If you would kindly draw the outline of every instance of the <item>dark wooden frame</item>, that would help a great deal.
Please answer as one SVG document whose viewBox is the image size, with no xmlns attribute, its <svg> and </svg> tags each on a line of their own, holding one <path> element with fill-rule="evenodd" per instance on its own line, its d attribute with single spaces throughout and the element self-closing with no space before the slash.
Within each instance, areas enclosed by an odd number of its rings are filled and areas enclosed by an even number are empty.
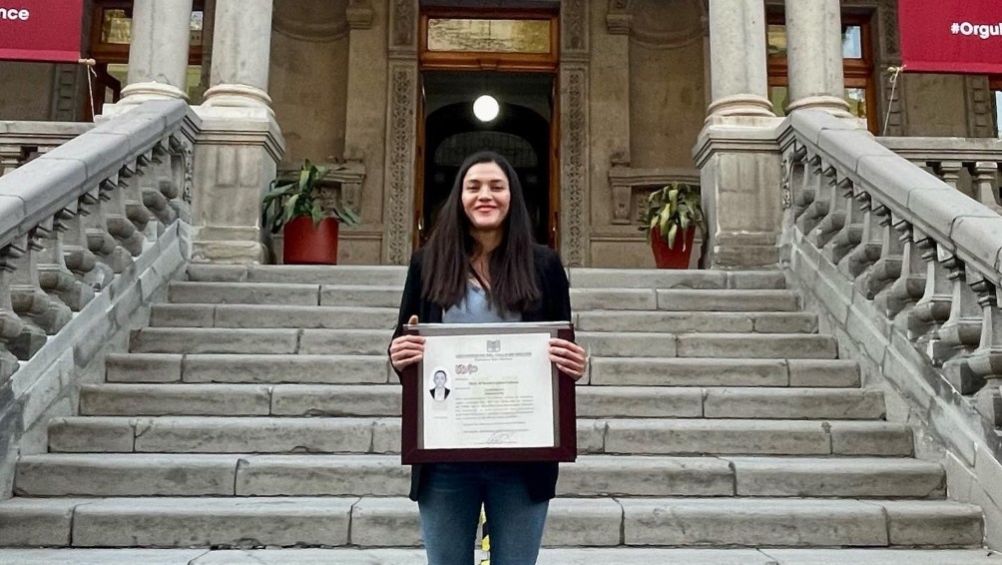
<svg viewBox="0 0 1002 565">
<path fill-rule="evenodd" d="M 517 462 L 540 461 L 574 462 L 577 454 L 576 406 L 575 401 L 575 380 L 552 365 L 556 405 L 554 410 L 557 445 L 552 447 L 530 448 L 475 448 L 453 449 L 424 449 L 419 447 L 420 407 L 424 394 L 423 379 L 419 378 L 423 371 L 416 363 L 404 370 L 401 380 L 402 386 L 402 432 L 401 455 L 402 465 L 444 462 L 480 462 L 491 461 Z M 490 335 L 538 332 L 539 327 L 528 323 L 525 328 L 510 326 L 503 328 L 481 327 L 482 331 L 465 331 L 462 333 Z M 574 341 L 574 328 L 569 322 L 565 328 L 551 330 L 551 336 Z M 404 333 L 418 336 L 419 330 L 407 328 Z M 435 335 L 446 335 L 442 331 Z"/>
<path fill-rule="evenodd" d="M 845 89 L 856 88 L 864 89 L 867 111 L 867 125 L 870 132 L 876 134 L 879 126 L 876 90 L 874 49 L 871 18 L 873 14 L 842 13 L 842 27 L 857 26 L 861 27 L 862 59 L 843 59 L 844 85 Z M 768 59 L 768 86 L 789 86 L 787 57 L 770 55 Z M 785 14 L 781 12 L 770 12 L 767 17 L 767 24 L 776 25 L 785 25 Z"/>
<path fill-rule="evenodd" d="M 993 75 L 989 77 L 989 88 L 992 93 L 996 91 L 1002 91 L 1002 75 Z M 1002 135 L 1002 124 L 997 118 L 998 114 L 998 110 L 996 107 L 994 116 L 996 116 L 995 130 L 996 136 Z M 994 96 L 992 96 L 993 102 L 994 105 Z"/>
</svg>

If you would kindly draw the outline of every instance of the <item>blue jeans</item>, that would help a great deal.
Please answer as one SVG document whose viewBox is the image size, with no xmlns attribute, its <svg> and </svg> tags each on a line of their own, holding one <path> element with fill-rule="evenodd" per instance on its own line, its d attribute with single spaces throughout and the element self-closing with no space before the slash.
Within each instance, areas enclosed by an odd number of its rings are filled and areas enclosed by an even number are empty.
<svg viewBox="0 0 1002 565">
<path fill-rule="evenodd" d="M 536 563 L 548 509 L 548 501 L 537 502 L 530 499 L 523 475 L 516 467 L 500 463 L 426 464 L 422 470 L 422 486 L 418 499 L 423 537 L 429 565 L 472 565 L 474 558 L 475 541 L 481 505 L 485 507 L 490 540 L 492 565 L 531 565 Z"/>
</svg>

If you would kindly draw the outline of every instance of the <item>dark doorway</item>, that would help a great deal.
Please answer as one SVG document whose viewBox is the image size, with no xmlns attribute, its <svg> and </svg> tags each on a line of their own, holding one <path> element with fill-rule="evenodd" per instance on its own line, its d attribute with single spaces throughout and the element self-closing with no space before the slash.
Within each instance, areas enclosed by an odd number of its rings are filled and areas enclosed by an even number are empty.
<svg viewBox="0 0 1002 565">
<path fill-rule="evenodd" d="M 422 213 L 423 226 L 422 235 L 427 236 L 433 228 L 437 213 L 450 191 L 462 161 L 469 155 L 479 150 L 490 149 L 506 157 L 514 166 L 522 185 L 537 241 L 546 245 L 550 240 L 551 196 L 551 134 L 554 75 L 544 73 L 426 71 L 423 76 L 425 114 Z M 485 123 L 473 113 L 473 100 L 486 93 L 498 100 L 500 111 L 496 118 Z"/>
</svg>

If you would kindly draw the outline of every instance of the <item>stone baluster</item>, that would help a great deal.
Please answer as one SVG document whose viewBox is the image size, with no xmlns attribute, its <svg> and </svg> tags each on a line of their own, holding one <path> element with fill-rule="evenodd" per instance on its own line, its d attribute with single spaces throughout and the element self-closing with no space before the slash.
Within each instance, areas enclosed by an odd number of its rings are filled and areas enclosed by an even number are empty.
<svg viewBox="0 0 1002 565">
<path fill-rule="evenodd" d="M 104 246 L 102 233 L 106 234 L 114 249 L 114 241 L 105 229 L 101 231 L 90 226 L 104 224 L 91 218 L 92 215 L 101 216 L 101 203 L 98 187 L 82 194 L 78 200 L 76 214 L 67 222 L 68 227 L 64 241 L 65 262 L 68 268 L 80 277 L 87 284 L 97 292 L 109 285 L 115 273 L 108 262 L 98 260 L 96 251 Z"/>
<path fill-rule="evenodd" d="M 119 174 L 119 186 L 124 207 L 126 211 L 126 216 L 148 240 L 155 240 L 157 219 L 155 215 L 146 206 L 144 202 L 144 191 L 152 180 L 152 149 L 137 156 L 134 169 L 127 174 Z"/>
<path fill-rule="evenodd" d="M 892 222 L 899 235 L 902 246 L 902 264 L 901 273 L 888 292 L 882 294 L 877 297 L 877 306 L 882 309 L 889 318 L 893 319 L 910 305 L 915 303 L 922 297 L 926 283 L 926 269 L 922 259 L 920 250 L 916 242 L 912 225 L 905 220 L 900 219 Z"/>
<path fill-rule="evenodd" d="M 35 232 L 21 238 L 16 245 L 23 252 L 10 256 L 14 267 L 11 289 L 11 298 L 13 310 L 25 323 L 20 335 L 14 340 L 12 350 L 19 359 L 26 360 L 36 353 L 46 341 L 46 335 L 53 335 L 71 319 L 71 311 L 67 306 L 49 296 L 40 287 L 38 270 L 36 262 L 38 253 L 43 249 Z"/>
<path fill-rule="evenodd" d="M 818 191 L 821 175 L 821 158 L 817 155 L 808 155 L 804 160 L 802 177 L 799 189 L 795 195 L 795 210 L 800 211 L 797 215 L 797 224 L 803 234 L 807 234 L 813 229 L 817 222 L 816 212 L 813 205 L 818 195 Z"/>
<path fill-rule="evenodd" d="M 823 249 L 826 243 L 841 229 L 845 214 L 843 208 L 839 206 L 840 202 L 837 184 L 837 174 L 834 167 L 822 163 L 821 173 L 816 182 L 816 192 L 818 196 L 812 206 L 819 220 L 813 230 L 807 235 L 807 239 L 819 249 Z"/>
<path fill-rule="evenodd" d="M 909 337 L 919 345 L 923 345 L 927 342 L 938 340 L 937 328 L 949 318 L 952 298 L 952 285 L 949 279 L 947 270 L 938 259 L 938 246 L 933 239 L 925 236 L 919 237 L 917 230 L 914 236 L 921 253 L 921 257 L 926 267 L 926 285 L 922 296 L 916 304 L 910 315 L 909 324 Z"/>
<path fill-rule="evenodd" d="M 805 167 L 804 162 L 806 154 L 806 150 L 802 144 L 794 142 L 791 149 L 787 150 L 783 158 L 784 205 L 788 206 L 791 210 L 791 217 L 795 222 L 806 209 L 809 202 L 803 203 L 802 193 L 805 180 Z"/>
<path fill-rule="evenodd" d="M 956 190 L 959 190 L 959 180 L 964 166 L 961 161 L 941 161 L 937 167 L 937 174 L 941 180 Z"/>
<path fill-rule="evenodd" d="M 881 205 L 875 207 L 873 212 L 880 227 L 880 246 L 879 259 L 875 262 L 867 275 L 864 292 L 868 298 L 873 299 L 901 276 L 903 250 L 900 235 L 893 226 L 890 209 L 885 206 Z"/>
<path fill-rule="evenodd" d="M 858 245 L 862 237 L 862 224 L 863 214 L 854 196 L 855 189 L 852 181 L 847 178 L 837 184 L 839 198 L 837 199 L 838 205 L 841 209 L 842 227 L 828 242 L 824 248 L 824 253 L 836 265 Z"/>
<path fill-rule="evenodd" d="M 13 352 L 17 338 L 22 335 L 24 328 L 23 322 L 14 311 L 11 298 L 13 281 L 13 274 L 16 268 L 14 262 L 23 251 L 12 244 L 0 249 L 0 386 L 18 369 L 18 358 Z"/>
<path fill-rule="evenodd" d="M 164 143 L 158 143 L 151 152 L 151 165 L 145 172 L 141 188 L 143 205 L 159 219 L 157 235 L 161 234 L 164 227 L 171 224 L 178 215 L 170 205 L 170 201 L 178 196 L 179 192 L 174 185 L 172 176 L 171 163 L 171 156 L 167 151 Z"/>
<path fill-rule="evenodd" d="M 181 137 L 172 135 L 167 144 L 167 151 L 170 156 L 170 189 L 177 194 L 164 192 L 170 197 L 170 204 L 179 218 L 190 223 L 192 216 L 191 211 L 193 176 L 193 147 L 191 143 Z"/>
<path fill-rule="evenodd" d="M 980 339 L 982 311 L 978 304 L 978 299 L 968 282 L 968 275 L 965 265 L 956 255 L 952 253 L 941 259 L 948 272 L 948 277 L 951 282 L 951 306 L 949 317 L 938 330 L 939 344 L 928 349 L 930 357 L 938 364 L 968 352 L 979 344 Z M 960 388 L 959 383 L 953 383 Z"/>
<path fill-rule="evenodd" d="M 38 258 L 39 283 L 41 288 L 52 297 L 56 297 L 72 310 L 79 312 L 94 296 L 94 290 L 75 276 L 67 267 L 65 261 L 65 251 L 63 247 L 63 235 L 69 228 L 67 221 L 76 214 L 72 211 L 77 207 L 75 202 L 71 208 L 60 211 L 49 225 L 39 226 L 36 231 L 43 248 Z"/>
<path fill-rule="evenodd" d="M 999 179 L 1002 178 L 1002 172 L 999 167 L 999 163 L 990 161 L 984 162 L 978 162 L 974 163 L 973 178 L 975 197 L 983 204 L 994 210 L 998 211 L 1002 210 L 999 202 L 998 187 Z"/>
<path fill-rule="evenodd" d="M 1002 312 L 998 307 L 1000 287 L 985 280 L 983 285 L 977 289 L 979 302 L 984 311 L 981 339 L 978 348 L 967 361 L 967 366 L 981 381 L 981 387 L 975 394 L 975 406 L 978 411 L 997 427 L 1002 427 Z"/>
<path fill-rule="evenodd" d="M 951 314 L 951 318 L 939 331 L 945 343 L 956 347 L 957 355 L 944 363 L 943 370 L 945 377 L 961 394 L 970 395 L 979 391 L 985 384 L 985 374 L 972 365 L 972 361 L 981 361 L 981 369 L 985 369 L 984 362 L 991 363 L 990 345 L 995 337 L 991 336 L 994 312 L 997 307 L 996 291 L 994 283 L 975 271 L 968 268 L 963 274 L 966 289 L 963 308 L 968 311 L 962 315 L 955 312 L 958 308 L 956 300 Z M 952 321 L 955 317 L 961 321 L 955 326 Z M 956 344 L 956 342 L 966 338 L 966 343 Z M 955 295 L 961 290 L 955 287 Z M 975 303 L 970 305 L 972 298 Z"/>
<path fill-rule="evenodd" d="M 862 214 L 862 228 L 861 235 L 858 245 L 838 264 L 839 270 L 855 281 L 858 277 L 880 258 L 881 246 L 881 232 L 878 217 L 873 208 L 880 205 L 873 202 L 869 193 L 861 190 L 855 190 L 854 198 L 859 204 L 859 208 Z"/>
<path fill-rule="evenodd" d="M 132 264 L 132 258 L 129 252 L 120 245 L 112 233 L 111 223 L 108 218 L 108 210 L 112 191 L 116 189 L 117 179 L 113 182 L 109 181 L 102 182 L 94 192 L 97 201 L 93 208 L 93 212 L 85 217 L 85 224 L 88 247 L 102 262 L 109 267 L 112 273 L 121 273 Z M 135 229 L 133 225 L 123 218 L 123 223 L 128 225 Z"/>
<path fill-rule="evenodd" d="M 101 183 L 102 200 L 107 196 L 107 200 L 103 200 L 108 232 L 134 257 L 142 252 L 145 239 L 144 234 L 127 215 L 124 186 L 135 172 L 123 167 L 119 174 Z"/>
</svg>

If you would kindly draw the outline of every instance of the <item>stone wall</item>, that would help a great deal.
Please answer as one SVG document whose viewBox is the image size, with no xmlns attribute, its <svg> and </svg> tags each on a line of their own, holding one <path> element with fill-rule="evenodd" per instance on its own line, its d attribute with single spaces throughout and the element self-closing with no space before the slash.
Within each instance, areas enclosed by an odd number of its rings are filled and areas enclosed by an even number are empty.
<svg viewBox="0 0 1002 565">
<path fill-rule="evenodd" d="M 273 101 L 272 105 L 287 143 L 287 151 L 282 164 L 282 168 L 296 168 L 306 157 L 316 162 L 329 161 L 343 154 L 344 144 L 348 58 L 348 26 L 345 17 L 345 2 L 296 1 L 275 3 L 271 48 L 269 92 Z"/>
<path fill-rule="evenodd" d="M 151 304 L 165 300 L 168 281 L 182 276 L 190 255 L 190 245 L 187 225 L 177 220 L 106 288 L 78 313 L 28 361 L 24 362 L 0 390 L 0 500 L 12 494 L 15 464 L 19 455 L 47 452 L 48 424 L 54 418 L 77 414 L 80 385 L 104 382 L 106 354 L 127 352 L 131 331 L 147 325 Z"/>
<path fill-rule="evenodd" d="M 797 289 L 803 297 L 805 308 L 819 314 L 819 331 L 837 337 L 840 358 L 857 360 L 860 364 L 864 387 L 880 389 L 886 398 L 887 420 L 909 424 L 915 435 L 916 455 L 920 458 L 942 462 L 946 470 L 948 496 L 952 499 L 977 504 L 984 509 L 986 542 L 991 548 L 1002 549 L 1002 443 L 1002 439 L 983 417 L 931 365 L 926 357 L 914 348 L 900 323 L 891 323 L 853 284 L 835 265 L 806 240 L 798 228 L 788 227 L 784 235 L 783 254 L 791 288 Z M 895 318 L 903 323 L 909 316 L 901 314 Z"/>
<path fill-rule="evenodd" d="M 3 86 L 0 90 L 0 120 L 22 120 L 41 121 L 51 119 L 51 96 L 56 65 L 47 63 L 23 62 L 0 62 L 0 82 Z"/>
</svg>

